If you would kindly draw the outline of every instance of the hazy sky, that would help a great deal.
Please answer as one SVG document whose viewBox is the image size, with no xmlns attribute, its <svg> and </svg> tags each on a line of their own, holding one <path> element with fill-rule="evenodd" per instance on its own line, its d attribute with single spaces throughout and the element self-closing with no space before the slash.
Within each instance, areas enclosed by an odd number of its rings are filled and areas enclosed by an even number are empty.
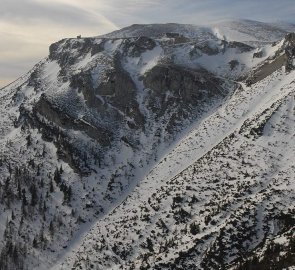
<svg viewBox="0 0 295 270">
<path fill-rule="evenodd" d="M 279 20 L 294 21 L 295 7 L 295 0 L 174 0 L 1 0 L 0 11 L 0 87 L 13 80 L 28 70 L 36 63 L 48 54 L 48 46 L 53 42 L 66 37 L 71 37 L 81 34 L 85 36 L 92 36 L 102 34 L 135 23 L 172 22 L 202 24 L 212 21 L 233 18 L 243 18 L 264 21 L 274 21 Z"/>
</svg>

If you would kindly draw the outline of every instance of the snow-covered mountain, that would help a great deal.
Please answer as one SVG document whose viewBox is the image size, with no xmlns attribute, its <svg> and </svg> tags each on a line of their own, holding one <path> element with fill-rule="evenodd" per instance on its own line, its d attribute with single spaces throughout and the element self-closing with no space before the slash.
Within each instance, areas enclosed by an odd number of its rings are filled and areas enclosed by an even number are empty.
<svg viewBox="0 0 295 270">
<path fill-rule="evenodd" d="M 272 23 L 267 23 L 249 20 L 227 20 L 214 23 L 204 26 L 199 26 L 187 24 L 177 24 L 173 23 L 165 24 L 144 24 L 146 25 L 135 24 L 111 33 L 101 36 L 107 38 L 124 38 L 144 36 L 155 37 L 160 37 L 167 33 L 177 33 L 189 38 L 197 40 L 203 40 L 210 39 L 213 35 L 221 38 L 222 39 L 248 43 L 251 42 L 267 43 L 274 42 L 283 38 L 289 32 L 295 32 L 295 25 L 291 23 L 280 22 Z"/>
<path fill-rule="evenodd" d="M 51 45 L 49 55 L 24 76 L 0 91 L 1 128 L 0 133 L 0 247 L 0 269 L 280 269 L 294 266 L 295 187 L 294 178 L 294 139 L 295 34 L 288 33 L 293 25 L 264 23 L 243 20 L 204 26 L 182 25 L 176 24 L 134 25 L 106 35 L 92 38 L 65 39 Z"/>
</svg>

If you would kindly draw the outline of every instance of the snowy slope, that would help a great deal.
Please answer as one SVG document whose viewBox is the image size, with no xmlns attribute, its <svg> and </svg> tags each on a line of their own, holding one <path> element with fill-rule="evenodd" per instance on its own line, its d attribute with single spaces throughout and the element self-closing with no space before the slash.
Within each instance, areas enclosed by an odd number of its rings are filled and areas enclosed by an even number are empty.
<svg viewBox="0 0 295 270">
<path fill-rule="evenodd" d="M 264 236 L 262 223 L 271 224 L 278 221 L 270 220 L 266 222 L 269 209 L 265 209 L 265 204 L 272 204 L 274 200 L 281 205 L 273 214 L 277 215 L 294 213 L 295 205 L 291 203 L 294 199 L 293 164 L 294 149 L 288 143 L 294 136 L 294 110 L 295 72 L 286 75 L 279 71 L 270 77 L 248 88 L 240 88 L 225 104 L 199 124 L 168 154 L 158 164 L 141 182 L 126 200 L 105 218 L 97 223 L 87 235 L 79 248 L 73 251 L 64 263 L 53 269 L 66 269 L 73 265 L 78 268 L 92 264 L 103 269 L 125 269 L 147 267 L 153 269 L 169 269 L 178 260 L 180 268 L 199 269 L 203 263 L 210 264 L 212 259 L 207 258 L 210 250 L 205 250 L 216 243 L 221 227 L 225 231 L 230 229 L 236 233 L 244 227 L 232 224 L 234 220 L 239 220 L 243 215 L 249 218 L 249 226 L 257 221 L 246 212 L 250 209 L 264 215 L 257 225 L 259 230 L 255 232 L 257 239 L 247 239 L 250 250 L 259 244 Z M 235 241 L 226 240 L 230 259 L 223 262 L 229 264 L 238 258 L 238 254 L 230 250 Z M 250 131 L 270 117 L 262 134 L 256 138 Z M 179 261 L 181 253 L 192 252 L 196 247 L 198 251 L 191 261 Z M 190 231 L 191 224 L 198 224 L 199 232 L 195 234 Z M 268 236 L 273 239 L 280 232 L 278 228 Z M 168 241 L 172 241 L 171 247 L 165 247 Z M 183 217 L 178 216 L 180 210 L 184 212 Z M 152 249 L 145 245 L 151 241 Z M 264 201 L 273 196 L 270 202 Z M 218 249 L 215 254 L 222 251 Z M 194 267 L 190 266 L 193 261 Z"/>
<path fill-rule="evenodd" d="M 264 23 L 256 21 L 248 20 L 230 20 L 228 21 L 222 21 L 218 23 L 211 25 L 214 33 L 219 37 L 223 37 L 227 40 L 231 40 L 249 43 L 256 42 L 263 42 L 267 43 L 270 42 L 274 42 L 282 38 L 289 32 L 295 32 L 295 26 L 291 24 L 283 23 Z"/>
<path fill-rule="evenodd" d="M 270 250 L 287 267 L 293 264 L 289 257 L 292 252 L 293 201 L 292 160 L 294 149 L 286 145 L 293 138 L 294 37 L 278 26 L 249 21 L 240 21 L 236 24 L 229 22 L 213 26 L 204 27 L 174 24 L 160 25 L 135 25 L 101 37 L 62 40 L 50 46 L 49 56 L 36 65 L 30 72 L 0 91 L 0 236 L 0 269 L 215 269 L 221 267 L 237 269 L 242 264 L 241 251 L 252 265 L 266 267 Z M 285 254 L 272 249 L 275 242 Z M 220 249 L 220 243 L 225 243 L 225 250 Z M 260 262 L 254 261 L 258 255 Z M 241 247 L 241 241 L 247 243 Z"/>
</svg>

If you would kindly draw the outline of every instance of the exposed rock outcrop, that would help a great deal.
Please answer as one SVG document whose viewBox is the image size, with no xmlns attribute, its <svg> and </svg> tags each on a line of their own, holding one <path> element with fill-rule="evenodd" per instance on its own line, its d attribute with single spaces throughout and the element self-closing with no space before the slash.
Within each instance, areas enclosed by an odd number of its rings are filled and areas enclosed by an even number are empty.
<svg viewBox="0 0 295 270">
<path fill-rule="evenodd" d="M 285 67 L 286 72 L 290 71 L 290 70 L 294 69 L 295 65 L 294 66 L 295 52 L 295 35 L 294 33 L 291 33 L 287 34 L 282 45 L 276 52 L 274 57 L 271 57 L 265 62 L 253 71 L 250 76 L 247 80 L 248 85 L 255 83 L 265 78 L 270 75 L 277 70 L 283 68 L 281 67 Z"/>
<path fill-rule="evenodd" d="M 285 47 L 286 61 L 285 65 L 286 67 L 286 71 L 289 71 L 295 69 L 295 33 L 291 33 L 286 36 L 284 46 Z"/>
</svg>

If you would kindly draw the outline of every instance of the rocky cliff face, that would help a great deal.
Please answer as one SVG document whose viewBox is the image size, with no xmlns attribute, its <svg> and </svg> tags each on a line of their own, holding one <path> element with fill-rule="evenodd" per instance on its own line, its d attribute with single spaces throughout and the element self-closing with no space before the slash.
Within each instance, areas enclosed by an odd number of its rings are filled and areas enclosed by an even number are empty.
<svg viewBox="0 0 295 270">
<path fill-rule="evenodd" d="M 295 60 L 294 62 L 295 56 L 295 34 L 293 33 L 291 33 L 286 36 L 284 47 L 285 46 L 286 63 L 285 62 L 286 70 L 288 71 L 293 70 L 295 67 Z"/>
<path fill-rule="evenodd" d="M 294 42 L 294 33 L 288 33 L 282 41 L 272 44 L 272 47 L 277 48 L 276 53 L 268 58 L 266 61 L 256 67 L 252 73 L 248 78 L 248 84 L 260 81 L 270 75 L 278 69 L 283 68 L 288 72 L 294 69 L 295 65 L 294 64 L 294 47 L 295 49 Z M 259 52 L 254 54 L 254 57 L 257 57 L 257 54 L 263 55 L 263 51 L 259 51 Z"/>
<path fill-rule="evenodd" d="M 249 241 L 249 246 L 242 248 L 249 260 L 251 252 L 270 246 L 260 238 L 263 224 L 278 223 L 281 217 L 286 217 L 271 238 L 277 238 L 290 231 L 293 225 L 292 210 L 284 212 L 280 209 L 274 212 L 265 206 L 271 193 L 263 192 L 263 180 L 268 168 L 254 173 L 254 162 L 248 160 L 250 155 L 267 160 L 272 158 L 269 151 L 264 152 L 259 137 L 286 99 L 291 99 L 294 53 L 294 35 L 290 34 L 280 43 L 272 44 L 272 39 L 264 48 L 216 36 L 213 29 L 169 24 L 152 31 L 144 26 L 132 26 L 132 33 L 145 33 L 130 35 L 130 28 L 103 37 L 74 39 L 65 39 L 51 45 L 48 58 L 41 61 L 27 74 L 8 87 L 0 91 L 1 116 L 0 143 L 1 147 L 0 166 L 0 228 L 1 242 L 0 269 L 48 269 L 58 261 L 56 268 L 114 269 L 119 266 L 125 269 L 181 269 L 195 265 L 196 269 L 218 267 L 243 266 L 240 254 L 241 249 L 236 242 Z M 248 200 L 243 212 L 252 207 L 267 216 L 267 221 L 249 212 L 249 226 L 238 226 L 232 217 L 238 210 L 243 199 Z M 266 93 L 267 77 L 276 84 L 275 78 L 268 76 L 277 76 L 284 82 L 282 96 L 273 91 L 276 102 L 262 104 L 258 102 Z M 290 200 L 291 196 L 283 191 L 277 195 L 277 201 Z M 236 80 L 246 77 L 254 85 L 251 89 Z M 260 75 L 264 67 L 280 61 L 266 74 Z M 226 259 L 222 256 L 220 245 L 227 242 Z M 254 205 L 257 196 L 263 196 L 262 206 Z M 233 230 L 235 235 L 230 241 L 228 237 Z M 227 199 L 225 188 L 232 197 Z M 75 246 L 81 246 L 81 250 L 74 250 Z M 284 64 L 287 74 L 281 71 Z M 270 137 L 269 144 L 275 143 Z"/>
</svg>

